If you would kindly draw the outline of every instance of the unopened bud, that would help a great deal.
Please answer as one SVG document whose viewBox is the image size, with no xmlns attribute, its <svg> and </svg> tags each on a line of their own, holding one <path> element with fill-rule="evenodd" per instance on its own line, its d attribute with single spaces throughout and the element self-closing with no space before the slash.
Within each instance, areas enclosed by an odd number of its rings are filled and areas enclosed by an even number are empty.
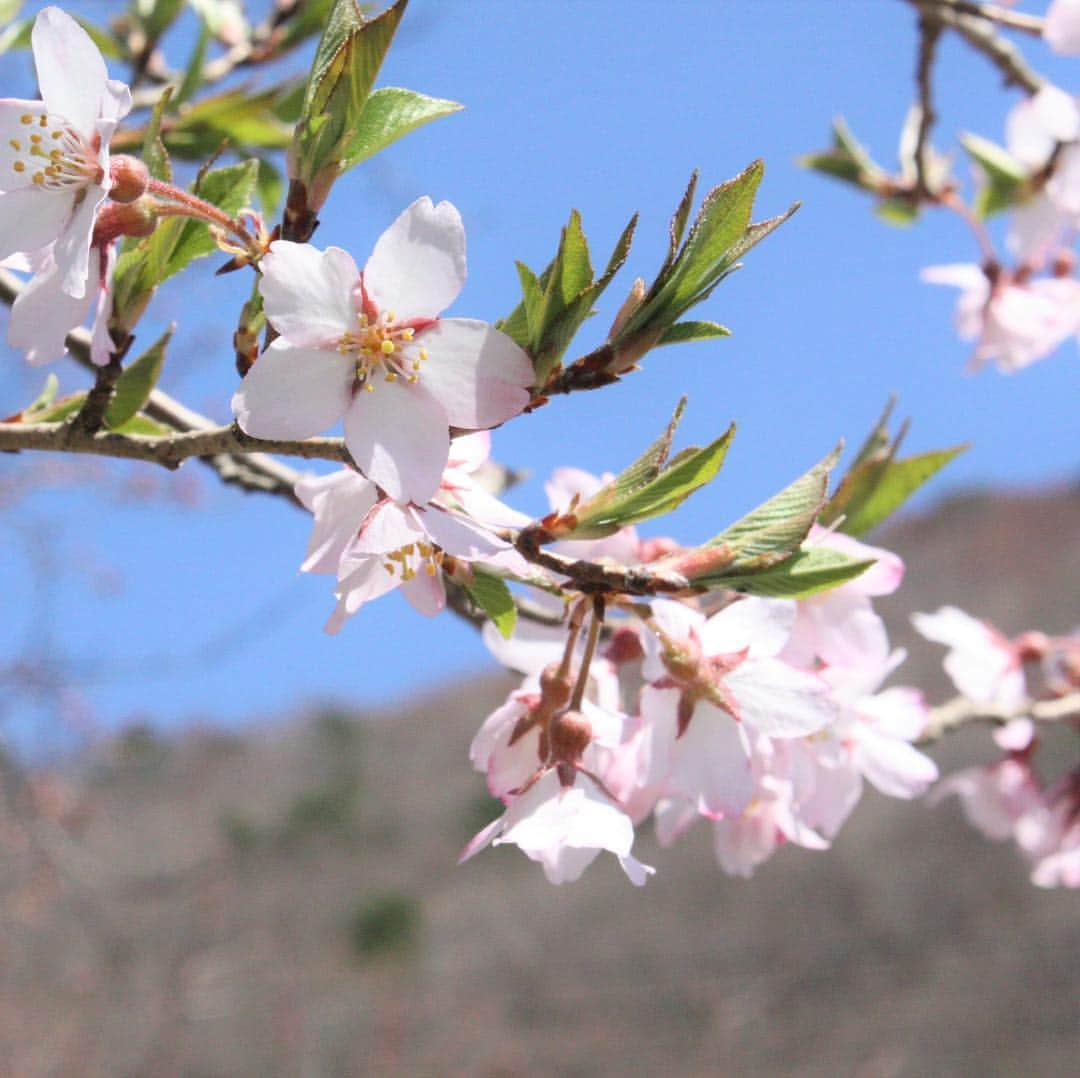
<svg viewBox="0 0 1080 1078">
<path fill-rule="evenodd" d="M 573 690 L 572 678 L 561 672 L 560 664 L 552 662 L 541 672 L 540 679 L 541 695 L 546 709 L 550 712 L 564 707 L 569 701 Z"/>
<path fill-rule="evenodd" d="M 592 740 L 593 734 L 591 725 L 586 717 L 578 711 L 567 710 L 556 716 L 551 722 L 548 732 L 548 742 L 551 761 L 559 764 L 576 764 Z"/>
<path fill-rule="evenodd" d="M 110 176 L 112 184 L 109 190 L 109 197 L 114 202 L 125 204 L 134 202 L 146 193 L 150 178 L 146 165 L 139 160 L 128 155 L 115 155 L 110 162 Z"/>
<path fill-rule="evenodd" d="M 1051 272 L 1053 277 L 1058 278 L 1066 278 L 1072 276 L 1076 268 L 1076 257 L 1073 251 L 1063 248 L 1056 252 L 1052 263 Z"/>
<path fill-rule="evenodd" d="M 620 665 L 643 658 L 644 652 L 638 632 L 627 626 L 623 626 L 615 631 L 603 652 L 603 657 L 614 664 Z"/>
<path fill-rule="evenodd" d="M 107 203 L 98 215 L 93 232 L 93 245 L 102 246 L 123 236 L 145 237 L 153 233 L 158 222 L 153 203 L 150 199 L 140 199 L 130 203 Z"/>
<path fill-rule="evenodd" d="M 640 305 L 646 293 L 645 281 L 641 278 L 637 278 L 634 282 L 628 295 L 616 315 L 608 334 L 609 341 L 615 337 L 621 330 L 634 312 Z"/>
</svg>

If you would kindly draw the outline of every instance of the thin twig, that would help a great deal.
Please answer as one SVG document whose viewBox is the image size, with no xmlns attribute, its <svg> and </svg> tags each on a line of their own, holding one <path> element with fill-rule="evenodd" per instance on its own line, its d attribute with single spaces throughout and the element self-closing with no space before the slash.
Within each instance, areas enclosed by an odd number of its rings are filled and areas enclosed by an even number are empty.
<svg viewBox="0 0 1080 1078">
<path fill-rule="evenodd" d="M 1064 696 L 1052 699 L 1026 702 L 1020 707 L 1008 709 L 977 703 L 962 695 L 931 709 L 923 735 L 917 740 L 919 744 L 935 741 L 947 733 L 969 724 L 980 722 L 1004 723 L 1016 718 L 1025 716 L 1041 722 L 1055 722 L 1074 716 L 1080 717 L 1080 691 L 1075 691 Z"/>
<path fill-rule="evenodd" d="M 930 134 L 937 118 L 933 103 L 933 66 L 938 45 L 943 29 L 942 23 L 925 9 L 921 9 L 919 24 L 919 45 L 916 78 L 918 96 L 919 122 L 914 158 L 917 183 L 916 192 L 921 197 L 935 197 L 928 180 L 927 157 Z"/>
<path fill-rule="evenodd" d="M 994 22 L 980 14 L 976 15 L 964 10 L 952 0 L 904 0 L 923 16 L 927 15 L 960 34 L 974 49 L 984 55 L 999 70 L 1007 85 L 1018 86 L 1030 94 L 1034 94 L 1048 81 L 1029 67 L 1026 61 L 1015 45 L 995 32 Z"/>
<path fill-rule="evenodd" d="M 972 0 L 942 0 L 950 7 L 962 14 L 972 15 L 1009 29 L 1041 37 L 1045 24 L 1045 17 L 1019 12 L 1015 12 L 997 5 L 977 3 Z"/>
</svg>

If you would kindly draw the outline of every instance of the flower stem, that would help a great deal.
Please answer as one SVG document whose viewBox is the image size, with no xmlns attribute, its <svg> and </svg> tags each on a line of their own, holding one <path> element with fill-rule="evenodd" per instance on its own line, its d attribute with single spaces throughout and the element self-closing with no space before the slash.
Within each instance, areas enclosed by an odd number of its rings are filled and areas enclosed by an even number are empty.
<svg viewBox="0 0 1080 1078">
<path fill-rule="evenodd" d="M 603 596 L 597 595 L 592 599 L 593 614 L 586 643 L 586 647 L 569 706 L 570 710 L 579 711 L 581 707 L 587 683 L 592 660 L 594 656 L 604 618 L 605 601 Z"/>
</svg>

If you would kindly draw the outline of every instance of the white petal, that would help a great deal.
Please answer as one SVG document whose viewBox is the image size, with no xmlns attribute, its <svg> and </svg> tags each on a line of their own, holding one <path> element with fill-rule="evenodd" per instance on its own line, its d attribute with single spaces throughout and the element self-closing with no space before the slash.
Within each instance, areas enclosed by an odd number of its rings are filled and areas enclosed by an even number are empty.
<svg viewBox="0 0 1080 1078">
<path fill-rule="evenodd" d="M 25 351 L 27 361 L 34 365 L 40 365 L 60 358 L 66 354 L 65 338 L 69 331 L 83 324 L 95 297 L 95 292 L 90 290 L 82 298 L 76 299 L 62 291 L 62 278 L 58 268 L 54 264 L 30 280 L 13 304 L 9 323 L 8 338 L 11 346 Z"/>
<path fill-rule="evenodd" d="M 950 285 L 966 291 L 978 291 L 985 298 L 989 293 L 989 283 L 981 267 L 975 264 L 946 264 L 923 268 L 919 276 L 922 281 L 935 284 Z"/>
<path fill-rule="evenodd" d="M 713 818 L 739 815 L 752 800 L 755 782 L 751 767 L 749 747 L 742 727 L 727 714 L 706 703 L 699 703 L 684 735 L 675 742 L 672 771 L 668 783 L 668 792 L 684 797 L 695 803 L 700 812 Z"/>
<path fill-rule="evenodd" d="M 93 232 L 98 212 L 107 196 L 104 188 L 99 185 L 90 185 L 81 192 L 81 199 L 76 202 L 73 215 L 58 236 L 53 249 L 53 256 L 63 275 L 63 289 L 73 297 L 81 297 L 87 288 L 90 275 L 90 249 Z"/>
<path fill-rule="evenodd" d="M 333 246 L 322 252 L 307 244 L 275 241 L 260 263 L 262 274 L 259 287 L 267 317 L 276 330 L 292 344 L 307 347 L 325 346 L 358 327 L 353 295 L 359 277 L 355 262 L 345 251 Z"/>
<path fill-rule="evenodd" d="M 879 791 L 889 796 L 907 799 L 921 796 L 938 777 L 938 770 L 935 762 L 906 742 L 883 735 L 867 727 L 859 730 L 856 758 L 860 770 Z"/>
<path fill-rule="evenodd" d="M 63 192 L 45 191 L 37 187 L 25 187 L 0 193 L 0 257 L 4 258 L 17 252 L 30 252 L 49 244 L 59 236 L 68 223 L 73 209 L 73 196 Z"/>
<path fill-rule="evenodd" d="M 242 381 L 231 402 L 240 428 L 252 436 L 271 439 L 297 439 L 320 434 L 335 424 L 343 415 L 352 397 L 355 372 L 351 362 L 336 352 L 292 347 L 284 338 L 277 338 L 258 359 Z"/>
<path fill-rule="evenodd" d="M 66 119 L 83 135 L 89 138 L 93 135 L 108 77 L 104 60 L 89 36 L 75 20 L 55 6 L 40 11 L 30 35 L 41 96 L 49 111 Z"/>
<path fill-rule="evenodd" d="M 427 617 L 434 617 L 446 607 L 446 593 L 441 574 L 430 575 L 425 572 L 418 572 L 416 576 L 409 580 L 404 580 L 401 585 L 401 592 L 412 607 L 419 613 Z"/>
<path fill-rule="evenodd" d="M 1053 51 L 1062 55 L 1080 54 L 1080 0 L 1053 0 L 1046 12 L 1042 36 Z"/>
<path fill-rule="evenodd" d="M 771 737 L 786 738 L 803 736 L 816 732 L 837 719 L 836 708 L 828 694 L 828 686 L 821 678 L 774 659 L 749 659 L 725 676 L 725 683 L 735 697 L 741 718 L 756 730 Z"/>
<path fill-rule="evenodd" d="M 481 321 L 453 318 L 441 320 L 417 334 L 413 347 L 426 349 L 428 357 L 423 363 L 420 375 L 421 382 L 442 404 L 451 425 L 467 428 L 489 428 L 519 414 L 529 401 L 527 388 L 535 378 L 530 359 L 511 338 Z"/>
<path fill-rule="evenodd" d="M 440 404 L 420 384 L 412 385 L 398 382 L 376 382 L 374 392 L 358 392 L 345 415 L 345 439 L 354 460 L 363 473 L 379 485 L 396 501 L 412 501 L 423 505 L 436 493 L 449 453 L 449 433 L 445 413 Z"/>
<path fill-rule="evenodd" d="M 301 570 L 307 572 L 336 573 L 342 556 L 347 546 L 355 537 L 363 521 L 374 505 L 377 497 L 374 484 L 346 467 L 328 476 L 304 476 L 294 487 L 296 495 L 305 506 L 314 513 L 315 523 Z"/>
<path fill-rule="evenodd" d="M 796 617 L 796 603 L 792 600 L 763 598 L 751 596 L 737 600 L 709 619 L 702 632 L 702 644 L 706 655 L 730 654 L 749 648 L 752 656 L 773 656 L 781 650 L 790 636 Z"/>
<path fill-rule="evenodd" d="M 460 214 L 452 204 L 444 201 L 435 206 L 429 197 L 424 196 L 409 206 L 381 236 L 364 268 L 364 289 L 381 312 L 393 312 L 396 321 L 435 317 L 453 302 L 463 287 L 466 276 L 465 237 Z"/>
</svg>

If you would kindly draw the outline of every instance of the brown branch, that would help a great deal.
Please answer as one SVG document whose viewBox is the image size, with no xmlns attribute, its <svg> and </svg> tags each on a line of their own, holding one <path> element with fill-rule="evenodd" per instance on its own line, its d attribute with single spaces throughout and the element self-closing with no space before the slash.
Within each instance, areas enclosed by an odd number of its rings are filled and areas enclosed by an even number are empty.
<svg viewBox="0 0 1080 1078">
<path fill-rule="evenodd" d="M 1006 84 L 1018 86 L 1030 94 L 1035 93 L 1048 81 L 1029 67 L 1025 59 L 1013 43 L 1002 38 L 994 29 L 994 22 L 983 13 L 974 14 L 954 0 L 904 0 L 922 15 L 936 21 L 960 34 L 972 48 L 984 55 L 1000 72 Z"/>
<path fill-rule="evenodd" d="M 918 96 L 919 122 L 914 157 L 916 172 L 916 193 L 921 197 L 935 197 L 928 181 L 926 160 L 930 135 L 937 118 L 933 103 L 933 84 L 932 80 L 933 66 L 943 27 L 941 21 L 930 15 L 926 9 L 920 9 L 919 30 L 919 45 L 916 78 Z"/>
<path fill-rule="evenodd" d="M 931 709 L 924 733 L 916 743 L 923 744 L 937 740 L 947 733 L 977 722 L 1004 723 L 1019 717 L 1028 717 L 1041 722 L 1056 722 L 1072 717 L 1080 717 L 1080 691 L 1075 691 L 1064 696 L 1046 700 L 1031 700 L 1014 709 L 1006 709 L 978 703 L 962 695 Z"/>
<path fill-rule="evenodd" d="M 1003 27 L 1036 36 L 1041 38 L 1045 23 L 1045 17 L 1010 10 L 994 4 L 973 2 L 973 0 L 943 0 L 958 13 L 972 15 Z"/>
<path fill-rule="evenodd" d="M 0 451 L 34 450 L 79 453 L 151 462 L 173 470 L 191 457 L 212 457 L 260 452 L 350 464 L 351 458 L 342 439 L 316 438 L 305 440 L 266 440 L 253 438 L 234 426 L 223 426 L 157 436 L 125 434 L 108 431 L 87 431 L 75 421 L 53 423 L 0 423 Z"/>
<path fill-rule="evenodd" d="M 222 455 L 199 459 L 214 470 L 223 482 L 248 490 L 274 494 L 296 502 L 293 488 L 301 476 L 296 470 L 261 453 L 246 453 L 242 456 Z M 154 389 L 143 411 L 149 417 L 179 432 L 217 430 L 217 425 L 206 417 L 190 409 L 161 390 Z M 70 356 L 91 373 L 97 370 L 90 358 L 90 334 L 83 329 L 77 329 L 68 334 L 66 341 Z M 24 287 L 17 277 L 5 270 L 0 269 L 0 302 L 11 305 Z"/>
</svg>

